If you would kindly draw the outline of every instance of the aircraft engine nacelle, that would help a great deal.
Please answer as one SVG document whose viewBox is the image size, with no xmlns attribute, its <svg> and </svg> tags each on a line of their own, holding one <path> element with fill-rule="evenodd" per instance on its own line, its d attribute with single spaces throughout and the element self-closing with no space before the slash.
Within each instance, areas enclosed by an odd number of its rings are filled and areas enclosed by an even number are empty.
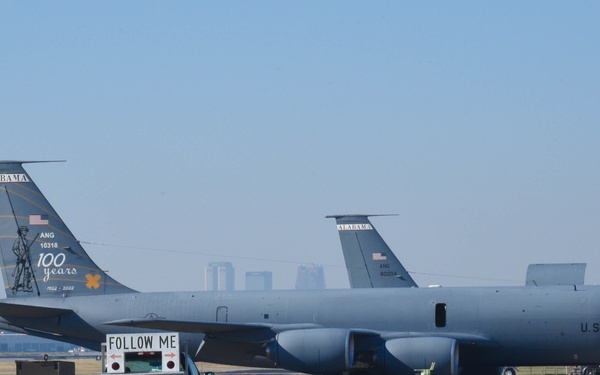
<svg viewBox="0 0 600 375">
<path fill-rule="evenodd" d="M 345 329 L 317 329 L 294 330 L 281 332 L 276 337 L 267 347 L 267 357 L 279 367 L 289 370 L 306 373 L 319 374 L 326 374 L 341 373 L 349 369 L 353 362 L 354 343 L 352 333 Z"/>
<path fill-rule="evenodd" d="M 385 370 L 387 374 L 410 375 L 414 375 L 416 369 L 430 369 L 434 362 L 433 375 L 458 375 L 458 364 L 459 348 L 455 339 L 440 337 L 411 337 L 387 340 L 382 350 L 374 357 L 377 366 Z"/>
</svg>

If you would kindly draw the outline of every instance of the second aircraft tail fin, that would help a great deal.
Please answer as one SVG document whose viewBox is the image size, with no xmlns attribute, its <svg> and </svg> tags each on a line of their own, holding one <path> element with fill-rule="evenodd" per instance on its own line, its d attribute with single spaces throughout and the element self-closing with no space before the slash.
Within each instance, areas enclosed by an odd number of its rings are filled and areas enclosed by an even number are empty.
<svg viewBox="0 0 600 375">
<path fill-rule="evenodd" d="M 367 218 L 374 215 L 331 215 L 326 218 L 335 218 L 345 260 L 351 287 L 356 288 L 414 287 L 418 286 Z"/>
</svg>

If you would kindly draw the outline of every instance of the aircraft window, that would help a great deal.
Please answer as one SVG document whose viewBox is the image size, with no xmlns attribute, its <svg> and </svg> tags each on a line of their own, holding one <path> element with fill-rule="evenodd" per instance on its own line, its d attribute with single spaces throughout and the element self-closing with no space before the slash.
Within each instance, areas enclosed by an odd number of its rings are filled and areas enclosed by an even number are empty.
<svg viewBox="0 0 600 375">
<path fill-rule="evenodd" d="M 438 327 L 445 327 L 446 325 L 446 304 L 444 303 L 439 303 L 435 305 L 435 326 Z"/>
</svg>

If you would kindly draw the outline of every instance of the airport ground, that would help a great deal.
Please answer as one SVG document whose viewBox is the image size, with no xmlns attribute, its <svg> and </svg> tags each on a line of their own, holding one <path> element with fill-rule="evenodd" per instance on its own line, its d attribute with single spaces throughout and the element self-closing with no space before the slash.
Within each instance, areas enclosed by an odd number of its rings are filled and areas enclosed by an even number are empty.
<svg viewBox="0 0 600 375">
<path fill-rule="evenodd" d="M 279 370 L 261 369 L 223 365 L 207 363 L 195 363 L 201 373 L 206 373 L 211 372 L 216 375 L 221 374 L 239 375 L 246 374 L 256 374 L 267 375 L 284 374 L 288 375 L 292 373 Z M 93 357 L 83 357 L 79 358 L 66 358 L 61 360 L 75 362 L 75 368 L 77 375 L 89 375 L 101 373 L 101 362 Z M 27 358 L 17 357 L 12 358 L 4 357 L 0 358 L 0 375 L 16 375 L 16 360 L 42 360 L 42 358 L 33 358 L 29 355 Z"/>
<path fill-rule="evenodd" d="M 197 366 L 201 373 L 206 373 L 211 372 L 217 375 L 221 374 L 228 375 L 259 374 L 262 375 L 291 374 L 291 373 L 279 370 L 250 368 L 206 363 L 196 363 Z M 63 359 L 66 361 L 74 361 L 77 375 L 86 375 L 99 374 L 101 371 L 101 366 L 99 361 L 92 357 L 87 357 L 83 358 L 77 358 Z M 519 367 L 516 375 L 572 375 L 572 367 Z M 16 375 L 16 368 L 15 361 L 21 358 L 0 358 L 0 375 Z M 28 360 L 38 360 L 29 357 Z"/>
</svg>

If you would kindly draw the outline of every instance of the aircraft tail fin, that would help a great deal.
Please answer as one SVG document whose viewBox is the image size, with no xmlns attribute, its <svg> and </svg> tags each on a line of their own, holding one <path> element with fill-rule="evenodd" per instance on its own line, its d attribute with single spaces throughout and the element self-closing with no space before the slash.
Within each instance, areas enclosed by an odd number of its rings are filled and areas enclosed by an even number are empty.
<svg viewBox="0 0 600 375">
<path fill-rule="evenodd" d="M 114 280 L 95 264 L 23 168 L 24 161 L 0 161 L 0 260 L 6 293 L 8 298 L 30 297 L 34 296 L 53 297 L 125 293 L 135 291 Z"/>
<path fill-rule="evenodd" d="M 377 215 L 331 215 L 326 218 L 335 218 L 345 260 L 351 287 L 356 288 L 414 287 L 418 286 L 370 222 L 368 217 Z"/>
</svg>

